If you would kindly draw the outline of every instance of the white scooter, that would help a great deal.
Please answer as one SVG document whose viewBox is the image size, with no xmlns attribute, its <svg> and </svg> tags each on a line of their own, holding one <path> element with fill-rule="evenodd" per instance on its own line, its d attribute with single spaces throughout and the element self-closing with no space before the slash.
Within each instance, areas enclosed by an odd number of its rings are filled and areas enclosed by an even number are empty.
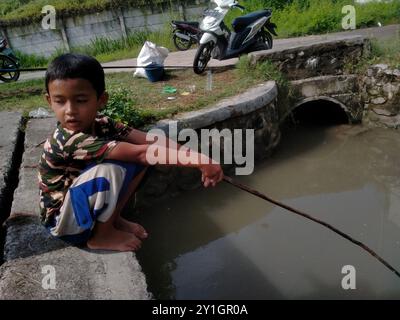
<svg viewBox="0 0 400 320">
<path fill-rule="evenodd" d="M 206 11 L 204 18 L 200 24 L 200 28 L 204 33 L 200 41 L 200 45 L 196 53 L 193 65 L 194 72 L 198 74 L 203 73 L 210 59 L 212 58 L 220 60 L 224 60 L 239 56 L 241 54 L 255 51 L 272 49 L 273 44 L 273 39 L 271 34 L 277 35 L 275 31 L 276 25 L 270 21 L 273 12 L 269 9 L 261 10 L 236 18 L 232 23 L 233 33 L 228 29 L 224 22 L 224 18 L 231 8 L 237 8 L 243 11 L 245 8 L 239 4 L 234 0 L 213 0 L 217 5 L 216 9 Z"/>
</svg>

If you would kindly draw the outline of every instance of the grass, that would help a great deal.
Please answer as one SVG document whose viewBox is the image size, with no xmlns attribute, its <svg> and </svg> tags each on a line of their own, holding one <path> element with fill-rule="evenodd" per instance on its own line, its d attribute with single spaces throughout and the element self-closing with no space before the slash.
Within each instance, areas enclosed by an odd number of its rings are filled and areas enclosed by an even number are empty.
<svg viewBox="0 0 400 320">
<path fill-rule="evenodd" d="M 245 0 L 241 2 L 246 8 L 246 13 L 268 7 L 273 7 L 273 13 L 272 20 L 278 27 L 278 33 L 280 38 L 293 37 L 314 34 L 321 34 L 329 32 L 342 31 L 342 20 L 345 15 L 341 13 L 344 5 L 354 5 L 356 12 L 356 24 L 357 28 L 377 26 L 378 21 L 384 25 L 395 23 L 400 23 L 400 1 L 396 0 L 381 2 L 370 2 L 363 4 L 355 3 L 355 0 L 289 0 L 285 1 L 263 0 Z M 233 19 L 243 14 L 238 10 L 232 10 L 228 15 L 226 21 L 229 26 Z"/>
<path fill-rule="evenodd" d="M 241 78 L 246 78 L 250 77 L 259 80 L 263 81 L 272 80 L 276 81 L 278 85 L 282 87 L 282 86 L 287 87 L 289 84 L 289 82 L 283 73 L 279 71 L 277 67 L 273 63 L 268 60 L 262 62 L 257 64 L 252 64 L 248 56 L 246 55 L 240 57 L 240 59 L 237 65 L 237 72 Z"/>
<path fill-rule="evenodd" d="M 386 64 L 393 68 L 400 69 L 400 34 L 392 38 L 382 39 L 377 40 L 375 39 L 371 41 L 371 49 L 368 55 L 364 56 L 358 63 L 357 65 L 347 65 L 345 69 L 349 73 L 365 73 L 368 67 L 375 64 Z"/>
<path fill-rule="evenodd" d="M 29 21 L 36 21 L 42 18 L 41 10 L 46 5 L 50 5 L 54 6 L 58 13 L 65 17 L 75 15 L 78 13 L 97 12 L 113 7 L 130 5 L 138 7 L 146 5 L 150 2 L 153 4 L 157 4 L 169 1 L 163 0 L 153 0 L 149 1 L 141 0 L 71 0 L 67 1 L 63 0 L 2 0 L 0 4 L 0 17 L 4 22 L 21 24 L 21 23 Z"/>
<path fill-rule="evenodd" d="M 400 33 L 398 36 L 391 39 L 387 39 L 378 41 L 376 40 L 372 42 L 372 58 L 370 63 L 385 63 L 394 68 L 400 68 Z"/>
<path fill-rule="evenodd" d="M 107 89 L 110 94 L 110 100 L 105 112 L 106 114 L 135 127 L 140 127 L 164 118 L 172 117 L 180 113 L 200 109 L 211 105 L 226 97 L 230 97 L 243 92 L 249 88 L 267 80 L 276 80 L 282 89 L 288 88 L 288 81 L 271 63 L 267 61 L 255 66 L 251 65 L 247 57 L 241 57 L 236 69 L 221 71 L 213 73 L 213 84 L 212 91 L 207 91 L 207 75 L 199 76 L 193 73 L 192 69 L 175 71 L 168 71 L 164 81 L 152 83 L 142 78 L 134 78 L 131 72 L 106 74 L 106 83 Z M 0 110 L 13 110 L 26 113 L 39 107 L 47 107 L 43 97 L 44 91 L 44 85 L 43 80 L 33 80 L 31 81 L 2 84 L 0 95 L 2 102 Z M 167 85 L 176 88 L 177 92 L 173 94 L 166 94 L 162 91 Z"/>
<path fill-rule="evenodd" d="M 30 111 L 38 108 L 43 107 L 47 104 L 44 99 L 44 80 L 28 80 L 30 81 L 25 81 L 6 83 L 0 83 L 0 101 L 1 99 L 0 111 L 18 111 L 24 114 L 26 114 Z"/>
<path fill-rule="evenodd" d="M 152 83 L 146 79 L 133 77 L 131 72 L 106 74 L 106 84 L 111 96 L 121 90 L 128 93 L 130 107 L 136 109 L 137 113 L 129 113 L 129 117 L 134 117 L 134 119 L 124 118 L 119 119 L 131 124 L 142 125 L 153 123 L 160 119 L 171 117 L 179 113 L 203 108 L 219 101 L 224 98 L 243 92 L 248 88 L 264 80 L 250 76 L 242 77 L 240 69 L 213 73 L 213 88 L 212 92 L 206 90 L 207 76 L 199 76 L 194 74 L 192 70 L 168 71 L 165 81 Z M 0 97 L 2 101 L 0 110 L 12 110 L 27 113 L 32 110 L 42 107 L 48 108 L 43 96 L 44 80 L 34 80 L 32 81 L 1 84 L 1 90 Z M 177 94 L 162 94 L 163 88 L 168 85 L 177 88 Z M 195 87 L 195 92 L 190 92 L 191 86 Z M 174 100 L 168 100 L 168 97 L 174 97 Z M 124 95 L 120 95 L 120 99 L 124 99 Z M 136 118 L 139 113 L 140 119 Z"/>
<path fill-rule="evenodd" d="M 247 56 L 242 56 L 234 70 L 213 73 L 213 92 L 206 91 L 207 75 L 201 76 L 195 75 L 191 69 L 183 71 L 169 71 L 164 82 L 151 83 L 146 79 L 134 78 L 131 72 L 106 74 L 106 84 L 111 97 L 109 114 L 132 125 L 139 126 L 151 123 L 163 118 L 173 117 L 177 113 L 200 109 L 213 104 L 222 99 L 242 92 L 251 87 L 268 80 L 275 80 L 279 85 L 280 93 L 289 98 L 291 93 L 289 81 L 269 60 L 253 66 Z M 43 97 L 44 80 L 31 80 L 27 81 L 1 84 L 0 98 L 2 102 L 0 106 L 0 110 L 13 110 L 25 113 L 40 107 L 46 107 L 46 103 Z M 385 63 L 395 68 L 400 68 L 400 35 L 392 39 L 373 41 L 370 55 L 361 60 L 357 66 L 351 66 L 351 73 L 364 73 L 368 66 L 379 63 Z M 168 85 L 177 88 L 177 94 L 162 94 L 163 88 Z M 196 88 L 194 92 L 189 92 L 192 85 Z M 167 100 L 171 96 L 175 99 Z"/>
<path fill-rule="evenodd" d="M 137 57 L 145 41 L 150 41 L 157 44 L 159 46 L 167 47 L 171 52 L 175 49 L 173 43 L 169 24 L 164 26 L 164 28 L 158 31 L 154 31 L 144 30 L 129 34 L 127 40 L 123 39 L 111 40 L 103 38 L 95 39 L 89 46 L 83 47 L 73 48 L 74 53 L 75 52 L 86 54 L 93 56 L 101 62 L 106 62 Z"/>
</svg>

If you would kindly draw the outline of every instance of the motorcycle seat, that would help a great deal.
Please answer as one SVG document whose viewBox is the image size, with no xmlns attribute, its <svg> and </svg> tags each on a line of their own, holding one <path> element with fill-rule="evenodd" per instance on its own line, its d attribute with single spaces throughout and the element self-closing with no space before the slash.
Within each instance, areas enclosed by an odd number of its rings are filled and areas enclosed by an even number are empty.
<svg viewBox="0 0 400 320">
<path fill-rule="evenodd" d="M 233 20 L 232 26 L 235 32 L 239 32 L 244 30 L 247 26 L 254 22 L 263 17 L 267 17 L 271 16 L 271 10 L 269 9 L 264 9 L 266 10 L 262 10 L 256 11 L 251 13 L 237 18 Z"/>
<path fill-rule="evenodd" d="M 199 26 L 199 22 L 191 21 L 181 21 L 173 20 L 172 23 L 176 25 L 181 25 L 183 24 L 190 25 L 190 26 L 198 28 Z"/>
</svg>

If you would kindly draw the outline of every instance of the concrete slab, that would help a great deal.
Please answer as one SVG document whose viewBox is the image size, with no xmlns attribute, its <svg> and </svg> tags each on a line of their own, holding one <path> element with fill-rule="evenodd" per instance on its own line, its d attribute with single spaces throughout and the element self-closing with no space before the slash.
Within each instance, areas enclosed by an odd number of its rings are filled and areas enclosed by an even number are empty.
<svg viewBox="0 0 400 320">
<path fill-rule="evenodd" d="M 37 175 L 37 166 L 43 146 L 42 142 L 50 135 L 56 122 L 54 117 L 44 119 L 32 119 L 27 123 L 25 139 L 25 151 L 20 171 L 20 181 L 15 193 L 10 217 L 6 223 L 7 232 L 4 253 L 5 262 L 0 268 L 0 299 L 121 299 L 144 300 L 151 299 L 151 295 L 147 289 L 146 279 L 133 252 L 123 253 L 92 251 L 70 246 L 63 242 L 50 236 L 39 220 L 39 205 Z M 46 282 L 46 270 L 55 270 L 55 289 L 49 289 L 41 284 Z"/>
<path fill-rule="evenodd" d="M 146 280 L 134 253 L 126 253 L 96 252 L 66 245 L 63 241 L 52 238 L 40 224 L 37 218 L 20 216 L 11 220 L 7 224 L 7 242 L 5 256 L 8 261 L 0 267 L 0 299 L 40 300 L 45 299 L 113 299 L 136 300 L 149 300 L 151 296 L 147 290 Z M 54 289 L 48 288 L 47 284 L 53 284 L 47 275 L 54 271 Z"/>
<path fill-rule="evenodd" d="M 56 122 L 55 118 L 45 118 L 43 119 L 31 119 L 27 124 L 25 134 L 24 152 L 19 177 L 19 183 L 17 188 L 14 193 L 14 199 L 11 210 L 10 217 L 21 215 L 39 216 L 38 193 L 37 167 L 43 148 L 43 143 L 54 129 Z"/>
<path fill-rule="evenodd" d="M 22 119 L 22 115 L 16 112 L 0 112 L 0 210 L 3 210 L 5 201 L 7 184 L 7 180 L 15 178 L 16 177 L 10 177 L 10 171 L 12 167 L 12 161 L 13 157 L 16 147 L 18 136 L 19 129 Z"/>
</svg>

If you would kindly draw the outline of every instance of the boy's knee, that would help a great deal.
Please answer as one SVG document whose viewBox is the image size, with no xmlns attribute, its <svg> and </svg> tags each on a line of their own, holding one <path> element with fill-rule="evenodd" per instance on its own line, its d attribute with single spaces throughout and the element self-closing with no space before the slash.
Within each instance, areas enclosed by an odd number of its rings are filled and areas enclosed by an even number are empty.
<svg viewBox="0 0 400 320">
<path fill-rule="evenodd" d="M 125 170 L 120 166 L 116 164 L 112 163 L 101 163 L 89 167 L 89 169 L 85 169 L 85 170 L 82 174 L 88 173 L 93 175 L 97 177 L 111 178 L 117 176 L 123 177 L 125 173 Z"/>
</svg>

